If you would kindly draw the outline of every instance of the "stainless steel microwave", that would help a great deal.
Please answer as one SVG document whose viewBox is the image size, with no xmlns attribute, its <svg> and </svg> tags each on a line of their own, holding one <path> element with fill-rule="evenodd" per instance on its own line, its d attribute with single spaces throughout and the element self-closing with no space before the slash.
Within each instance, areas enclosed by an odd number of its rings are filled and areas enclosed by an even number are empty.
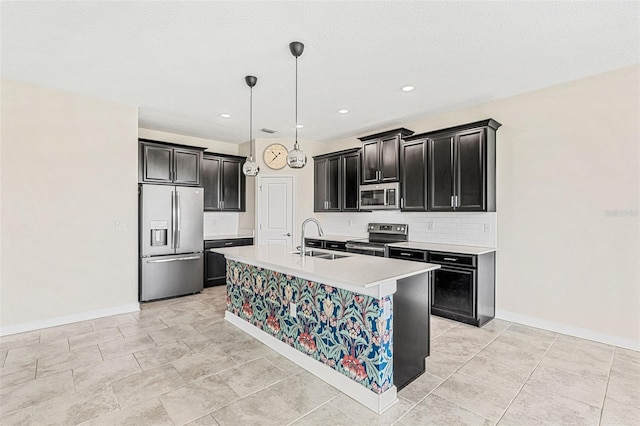
<svg viewBox="0 0 640 426">
<path fill-rule="evenodd" d="M 365 210 L 400 209 L 400 184 L 396 182 L 394 183 L 371 184 L 361 185 L 360 188 L 360 209 Z"/>
</svg>

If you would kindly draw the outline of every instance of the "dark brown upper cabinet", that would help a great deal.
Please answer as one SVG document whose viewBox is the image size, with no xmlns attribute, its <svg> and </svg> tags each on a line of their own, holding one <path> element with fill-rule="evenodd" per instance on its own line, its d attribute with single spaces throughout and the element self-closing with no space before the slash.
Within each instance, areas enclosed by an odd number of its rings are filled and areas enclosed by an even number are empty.
<svg viewBox="0 0 640 426">
<path fill-rule="evenodd" d="M 427 198 L 428 146 L 429 139 L 417 139 L 419 140 L 402 141 L 400 149 L 401 179 L 401 196 L 400 205 L 402 211 L 427 211 Z"/>
<path fill-rule="evenodd" d="M 400 181 L 400 163 L 399 159 L 400 149 L 400 142 L 402 138 L 412 135 L 413 131 L 404 128 L 401 128 L 360 138 L 363 144 L 362 151 L 361 181 L 363 184 Z"/>
<path fill-rule="evenodd" d="M 205 153 L 202 162 L 202 176 L 204 192 L 204 211 L 235 211 L 242 212 L 246 209 L 245 205 L 246 183 L 245 177 L 241 170 L 246 157 L 228 156 L 215 154 Z"/>
<path fill-rule="evenodd" d="M 493 119 L 481 121 L 413 136 L 405 140 L 407 144 L 417 140 L 426 141 L 428 148 L 425 180 L 427 197 L 427 210 L 448 212 L 453 211 L 496 211 L 495 191 L 496 158 L 496 130 L 502 125 Z M 415 189 L 404 188 L 407 195 Z M 404 186 L 412 185 L 407 181 Z M 414 191 L 419 192 L 419 188 Z"/>
<path fill-rule="evenodd" d="M 314 212 L 333 212 L 358 211 L 359 205 L 360 161 L 360 149 L 337 152 L 314 157 Z"/>
<path fill-rule="evenodd" d="M 200 185 L 200 178 L 202 154 L 203 149 L 192 147 L 181 147 L 150 141 L 141 141 L 139 145 L 140 149 L 139 162 L 140 160 L 139 175 L 139 183 L 146 183 L 186 185 L 196 186 Z"/>
</svg>

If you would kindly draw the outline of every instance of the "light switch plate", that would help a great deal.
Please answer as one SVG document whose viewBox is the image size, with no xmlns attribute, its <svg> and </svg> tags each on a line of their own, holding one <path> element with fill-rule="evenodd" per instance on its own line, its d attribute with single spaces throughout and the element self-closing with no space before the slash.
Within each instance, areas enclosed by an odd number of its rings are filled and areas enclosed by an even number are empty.
<svg viewBox="0 0 640 426">
<path fill-rule="evenodd" d="M 297 304 L 292 302 L 290 304 L 290 317 L 297 317 Z"/>
</svg>

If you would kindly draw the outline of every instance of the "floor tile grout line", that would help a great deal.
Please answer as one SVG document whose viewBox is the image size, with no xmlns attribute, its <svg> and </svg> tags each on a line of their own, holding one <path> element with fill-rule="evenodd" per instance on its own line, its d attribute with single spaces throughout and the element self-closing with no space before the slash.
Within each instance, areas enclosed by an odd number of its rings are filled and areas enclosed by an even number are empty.
<svg viewBox="0 0 640 426">
<path fill-rule="evenodd" d="M 616 353 L 616 351 L 617 347 L 615 345 L 614 348 L 612 352 L 607 379 L 607 384 L 606 382 L 605 390 L 602 401 L 602 406 L 600 410 L 600 413 L 598 425 L 600 426 L 602 423 L 602 419 L 604 411 L 604 406 L 606 401 L 608 390 L 610 380 L 611 376 L 612 368 Z"/>
<path fill-rule="evenodd" d="M 522 390 L 529 380 L 533 374 L 537 369 L 542 361 L 550 350 L 553 345 L 558 339 L 558 334 L 556 334 L 553 340 L 544 353 L 531 372 L 527 377 L 507 406 L 503 411 L 501 415 L 496 423 L 496 426 L 500 422 L 508 410 Z M 532 416 L 537 420 L 543 421 L 535 416 Z M 543 423 L 547 423 L 544 420 Z"/>
<path fill-rule="evenodd" d="M 489 341 L 483 346 L 470 358 L 455 370 L 451 373 L 437 386 L 428 393 L 410 409 L 396 420 L 394 424 L 398 422 L 410 412 L 414 408 L 435 392 L 439 388 L 463 367 L 473 359 L 488 346 L 507 330 L 510 328 L 513 323 L 510 324 L 510 325 L 498 333 Z M 481 415 L 470 410 L 467 410 L 483 418 L 486 418 Z M 458 404 L 445 398 L 440 397 L 458 406 Z M 458 326 L 460 324 L 456 324 L 447 331 L 447 332 Z M 425 361 L 428 362 L 428 356 Z M 425 373 L 429 373 L 426 370 L 425 368 Z"/>
</svg>

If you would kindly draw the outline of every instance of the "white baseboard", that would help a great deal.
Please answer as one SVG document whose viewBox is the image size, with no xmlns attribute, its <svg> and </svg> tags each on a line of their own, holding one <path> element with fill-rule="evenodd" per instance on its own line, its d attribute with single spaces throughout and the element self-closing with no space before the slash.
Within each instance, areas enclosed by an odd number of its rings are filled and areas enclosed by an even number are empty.
<svg viewBox="0 0 640 426">
<path fill-rule="evenodd" d="M 306 355 L 247 322 L 227 310 L 224 315 L 226 320 L 279 353 L 337 389 L 379 414 L 398 402 L 397 395 L 397 388 L 393 386 L 382 394 L 378 394 L 343 375 L 337 371 Z"/>
<path fill-rule="evenodd" d="M 607 334 L 588 329 L 577 327 L 543 319 L 497 309 L 494 316 L 499 319 L 533 327 L 594 341 L 637 351 L 640 351 L 640 341 Z"/>
<path fill-rule="evenodd" d="M 140 310 L 139 303 L 133 303 L 124 305 L 101 309 L 58 317 L 47 319 L 28 322 L 14 325 L 0 326 L 0 336 L 4 336 L 51 327 L 73 323 L 109 316 L 127 313 L 136 312 Z"/>
</svg>

